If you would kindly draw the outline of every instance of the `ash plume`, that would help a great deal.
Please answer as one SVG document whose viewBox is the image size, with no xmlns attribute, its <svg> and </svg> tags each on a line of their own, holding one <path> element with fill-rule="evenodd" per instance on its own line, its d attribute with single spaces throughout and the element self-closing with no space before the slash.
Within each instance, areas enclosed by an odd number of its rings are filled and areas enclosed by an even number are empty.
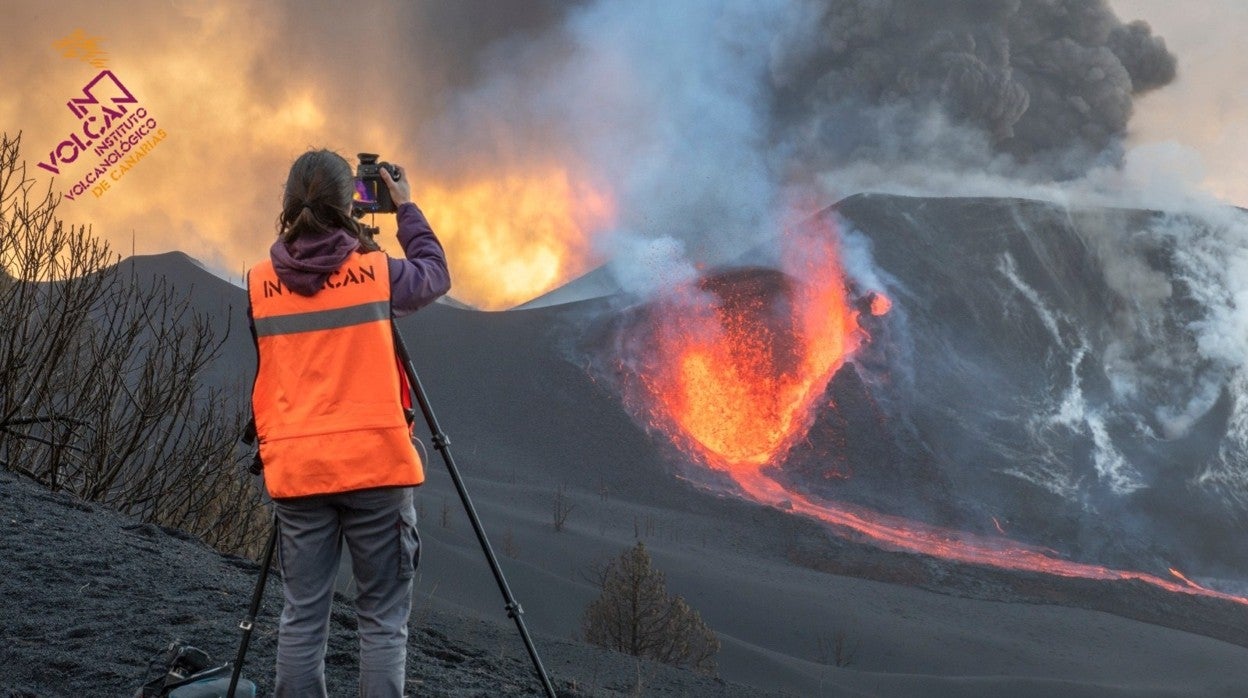
<svg viewBox="0 0 1248 698">
<path fill-rule="evenodd" d="M 644 293 L 653 286 L 645 269 L 623 269 L 631 250 L 655 240 L 676 240 L 694 265 L 725 263 L 771 239 L 810 187 L 824 204 L 837 183 L 853 188 L 897 179 L 903 171 L 962 173 L 1020 182 L 1049 182 L 1083 176 L 1095 168 L 1117 167 L 1135 97 L 1173 81 L 1177 59 L 1143 21 L 1123 23 L 1104 0 L 999 1 L 977 0 L 768 0 L 764 2 L 669 3 L 599 0 L 548 11 L 543 20 L 493 40 L 470 59 L 474 67 L 444 100 L 445 109 L 421 128 L 423 150 L 438 166 L 453 169 L 482 158 L 498 163 L 532 162 L 553 156 L 576 162 L 611 184 L 620 215 L 611 229 L 598 232 L 595 243 L 603 259 L 613 259 L 620 281 Z M 857 166 L 873 167 L 872 176 L 858 176 Z M 471 142 L 469 152 L 446 145 Z M 829 186 L 836 172 L 850 175 Z"/>
<path fill-rule="evenodd" d="M 1041 3 L 1012 0 L 835 0 L 808 5 L 812 27 L 778 54 L 772 66 L 778 139 L 792 140 L 810 168 L 823 169 L 856 160 L 894 162 L 943 160 L 964 165 L 993 165 L 1005 175 L 1025 172 L 1031 179 L 1073 178 L 1110 155 L 1125 135 L 1135 96 L 1171 83 L 1176 73 L 1176 58 L 1143 20 L 1123 24 L 1104 0 L 1049 0 Z"/>
</svg>

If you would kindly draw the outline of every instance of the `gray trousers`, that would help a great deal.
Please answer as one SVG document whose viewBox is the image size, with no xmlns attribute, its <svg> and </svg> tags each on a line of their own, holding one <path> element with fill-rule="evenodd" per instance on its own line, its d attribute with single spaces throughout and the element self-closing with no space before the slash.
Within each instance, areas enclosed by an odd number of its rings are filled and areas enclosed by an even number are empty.
<svg viewBox="0 0 1248 698">
<path fill-rule="evenodd" d="M 276 667 L 275 696 L 282 697 L 325 697 L 325 656 L 335 577 L 339 567 L 343 539 L 350 552 L 358 589 L 356 605 L 360 652 L 359 695 L 368 698 L 398 698 L 404 695 L 407 639 L 414 573 L 420 553 L 412 488 L 386 488 L 274 501 L 280 532 L 278 553 L 286 602 L 280 619 Z"/>
</svg>

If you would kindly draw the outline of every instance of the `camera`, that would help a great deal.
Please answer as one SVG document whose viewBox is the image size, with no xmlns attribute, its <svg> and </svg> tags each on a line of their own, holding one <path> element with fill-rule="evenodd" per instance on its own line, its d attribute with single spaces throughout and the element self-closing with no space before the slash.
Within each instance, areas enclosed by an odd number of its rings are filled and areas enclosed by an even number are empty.
<svg viewBox="0 0 1248 698">
<path fill-rule="evenodd" d="M 357 218 L 366 213 L 396 213 L 397 209 L 387 185 L 381 177 L 381 169 L 388 171 L 392 179 L 398 181 L 401 176 L 396 167 L 388 162 L 378 161 L 379 155 L 374 153 L 358 153 L 359 162 L 355 179 L 355 193 L 352 204 L 352 213 Z"/>
</svg>

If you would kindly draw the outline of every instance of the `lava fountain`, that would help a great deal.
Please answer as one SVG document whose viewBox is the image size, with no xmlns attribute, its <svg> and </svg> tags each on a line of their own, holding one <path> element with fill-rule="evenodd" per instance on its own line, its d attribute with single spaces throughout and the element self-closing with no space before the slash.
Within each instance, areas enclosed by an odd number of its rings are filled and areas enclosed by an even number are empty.
<svg viewBox="0 0 1248 698">
<path fill-rule="evenodd" d="M 653 310 L 645 342 L 649 349 L 631 402 L 650 406 L 651 423 L 699 461 L 730 473 L 737 481 L 759 476 L 762 466 L 779 461 L 810 427 L 813 403 L 821 396 L 831 377 L 863 337 L 840 274 L 820 274 L 803 281 L 774 269 L 752 267 L 711 274 L 661 300 Z M 831 245 L 807 248 L 807 263 L 814 267 L 838 268 Z"/>
<path fill-rule="evenodd" d="M 792 445 L 806 437 L 832 376 L 870 336 L 859 324 L 864 314 L 879 316 L 892 311 L 892 302 L 878 290 L 851 296 L 836 250 L 836 230 L 820 223 L 785 237 L 784 271 L 754 267 L 711 273 L 654 301 L 630 325 L 622 362 L 624 399 L 633 412 L 686 453 L 692 461 L 728 475 L 741 494 L 757 502 L 821 520 L 840 532 L 864 537 L 883 548 L 933 556 L 966 564 L 1099 580 L 1135 580 L 1180 593 L 1214 597 L 1248 604 L 1248 600 L 1199 586 L 1173 569 L 1168 577 L 1067 560 L 1054 550 L 1011 540 L 997 522 L 1001 536 L 976 534 L 919 522 L 854 505 L 817 498 L 788 489 L 769 474 L 782 465 Z"/>
</svg>

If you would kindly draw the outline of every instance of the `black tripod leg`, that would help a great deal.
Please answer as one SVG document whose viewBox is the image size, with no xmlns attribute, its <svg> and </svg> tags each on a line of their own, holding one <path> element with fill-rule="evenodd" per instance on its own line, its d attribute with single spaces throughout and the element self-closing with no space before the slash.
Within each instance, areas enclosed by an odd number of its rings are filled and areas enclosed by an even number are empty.
<svg viewBox="0 0 1248 698">
<path fill-rule="evenodd" d="M 522 608 L 514 598 L 451 455 L 449 438 L 441 431 L 397 326 L 392 319 L 392 325 L 396 350 L 401 360 L 414 394 L 430 430 L 432 443 L 441 454 L 504 599 L 506 612 L 514 621 L 546 694 L 550 698 L 556 698 L 556 694 L 524 622 Z"/>
<path fill-rule="evenodd" d="M 242 668 L 249 645 L 255 619 L 258 613 L 278 536 L 278 525 L 275 517 L 273 527 L 262 557 L 262 565 L 246 619 L 240 623 L 239 627 L 243 631 L 234 665 L 227 695 L 228 698 L 234 698 L 235 691 L 240 678 Z"/>
</svg>

